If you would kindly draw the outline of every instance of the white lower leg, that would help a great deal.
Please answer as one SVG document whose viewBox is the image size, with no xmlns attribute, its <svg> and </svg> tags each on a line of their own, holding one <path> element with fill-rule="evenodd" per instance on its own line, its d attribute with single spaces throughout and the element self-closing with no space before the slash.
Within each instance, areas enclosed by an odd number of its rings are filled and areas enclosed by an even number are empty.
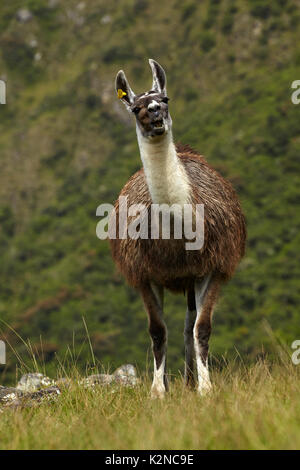
<svg viewBox="0 0 300 470">
<path fill-rule="evenodd" d="M 201 323 L 203 307 L 204 300 L 206 292 L 211 277 L 209 274 L 201 283 L 197 282 L 195 284 L 195 296 L 196 302 L 197 316 L 194 327 L 193 332 L 195 352 L 197 368 L 198 382 L 198 392 L 202 395 L 206 393 L 211 390 L 211 384 L 209 374 L 208 365 L 208 361 L 207 357 L 204 364 L 203 357 L 201 353 L 201 348 L 199 342 L 199 323 Z"/>
<path fill-rule="evenodd" d="M 164 355 L 162 359 L 162 361 L 158 369 L 156 363 L 155 359 L 154 361 L 154 376 L 152 385 L 151 390 L 151 396 L 154 398 L 163 398 L 166 391 L 164 380 L 165 370 L 165 364 L 166 356 Z"/>
<path fill-rule="evenodd" d="M 197 364 L 198 384 L 198 391 L 202 396 L 206 393 L 211 390 L 211 384 L 209 375 L 208 364 L 208 360 L 206 360 L 206 364 L 203 363 L 200 352 L 199 344 L 197 339 L 195 339 L 196 364 Z"/>
<path fill-rule="evenodd" d="M 165 382 L 165 370 L 166 356 L 166 352 L 163 352 L 161 362 L 159 367 L 157 367 L 156 359 L 154 359 L 154 373 L 153 382 L 151 388 L 151 396 L 154 398 L 163 398 L 166 391 Z M 161 310 L 161 316 L 163 309 L 163 303 L 164 297 L 163 292 L 163 288 L 151 282 L 151 287 L 157 302 Z M 165 345 L 162 345 L 162 352 L 166 350 L 166 342 Z"/>
</svg>

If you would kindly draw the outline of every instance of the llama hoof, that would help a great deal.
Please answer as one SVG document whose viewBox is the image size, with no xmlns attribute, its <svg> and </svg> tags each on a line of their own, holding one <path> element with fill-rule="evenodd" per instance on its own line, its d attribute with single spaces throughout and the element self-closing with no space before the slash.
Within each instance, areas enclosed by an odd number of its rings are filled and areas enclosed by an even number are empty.
<svg viewBox="0 0 300 470">
<path fill-rule="evenodd" d="M 202 397 L 211 394 L 212 390 L 212 386 L 211 383 L 206 383 L 199 386 L 198 385 L 197 393 L 198 391 L 198 395 Z"/>
<path fill-rule="evenodd" d="M 151 389 L 151 399 L 163 399 L 165 396 L 165 390 L 161 388 L 156 388 L 156 387 Z"/>
</svg>

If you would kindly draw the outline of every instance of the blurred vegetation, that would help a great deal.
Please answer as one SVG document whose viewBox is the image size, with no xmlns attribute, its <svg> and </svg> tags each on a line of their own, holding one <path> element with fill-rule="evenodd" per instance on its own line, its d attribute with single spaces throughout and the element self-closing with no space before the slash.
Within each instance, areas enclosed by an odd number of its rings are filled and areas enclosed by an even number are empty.
<svg viewBox="0 0 300 470">
<path fill-rule="evenodd" d="M 43 356 L 49 375 L 70 344 L 78 350 L 78 367 L 92 360 L 82 318 L 86 319 L 95 355 L 102 364 L 116 366 L 129 361 L 144 369 L 150 348 L 146 317 L 139 295 L 129 288 L 115 270 L 107 243 L 96 239 L 96 207 L 103 202 L 113 202 L 129 176 L 141 166 L 133 122 L 116 98 L 114 87 L 115 75 L 120 68 L 124 69 L 134 90 L 139 93 L 149 88 L 152 80 L 147 58 L 155 58 L 166 68 L 175 139 L 196 148 L 226 177 L 231 180 L 239 193 L 248 222 L 248 245 L 246 255 L 233 279 L 224 289 L 215 313 L 211 352 L 214 356 L 231 355 L 238 349 L 244 360 L 262 355 L 271 348 L 263 324 L 267 321 L 279 339 L 289 344 L 300 336 L 299 244 L 300 238 L 299 189 L 300 151 L 299 118 L 300 108 L 291 103 L 291 82 L 300 78 L 299 1 L 183 0 L 172 0 L 158 5 L 148 0 L 88 0 L 14 0 L 0 4 L 0 78 L 7 81 L 7 104 L 0 108 L 0 317 L 3 321 L 1 334 L 25 361 L 26 349 L 17 335 L 30 340 L 33 350 Z M 185 307 L 184 298 L 166 295 L 166 319 L 169 329 L 169 364 L 174 373 L 183 366 L 183 327 Z M 9 350 L 7 366 L 2 368 L 1 383 L 12 380 L 17 360 Z M 27 8 L 33 16 L 24 22 L 19 21 L 17 11 Z"/>
</svg>

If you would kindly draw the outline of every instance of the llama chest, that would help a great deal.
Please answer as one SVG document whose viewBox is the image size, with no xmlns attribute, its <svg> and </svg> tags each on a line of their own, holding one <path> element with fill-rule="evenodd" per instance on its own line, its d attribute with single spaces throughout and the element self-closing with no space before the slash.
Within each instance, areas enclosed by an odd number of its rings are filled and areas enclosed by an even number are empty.
<svg viewBox="0 0 300 470">
<path fill-rule="evenodd" d="M 183 241 L 171 239 L 169 240 L 160 239 L 156 240 L 137 240 L 127 239 L 120 241 L 114 246 L 117 247 L 117 255 L 115 258 L 118 263 L 119 269 L 125 276 L 130 284 L 137 287 L 145 282 L 152 281 L 160 285 L 168 287 L 172 280 L 180 279 L 184 278 L 188 279 L 199 274 L 199 253 L 186 251 Z M 114 248 L 112 245 L 113 251 L 114 254 Z"/>
<path fill-rule="evenodd" d="M 144 171 L 140 170 L 125 185 L 115 206 L 118 223 L 121 206 L 120 202 L 122 197 L 126 201 L 127 211 L 123 218 L 126 222 L 125 232 L 126 236 L 121 238 L 118 225 L 116 238 L 110 240 L 113 257 L 120 270 L 130 284 L 136 287 L 152 280 L 159 284 L 174 290 L 185 288 L 190 279 L 200 278 L 211 272 L 218 272 L 228 278 L 232 275 L 236 266 L 244 251 L 245 243 L 245 221 L 235 194 L 230 184 L 226 182 L 204 162 L 201 157 L 193 156 L 182 160 L 191 190 L 191 201 L 189 205 L 193 208 L 198 204 L 203 205 L 204 213 L 203 221 L 204 227 L 200 231 L 203 235 L 203 246 L 196 250 L 187 248 L 186 243 L 192 241 L 190 237 L 181 236 L 177 239 L 174 235 L 174 222 L 176 215 L 170 217 L 170 234 L 164 237 L 162 231 L 164 224 L 154 225 L 150 215 L 153 202 Z M 166 205 L 172 214 L 171 204 Z M 183 206 L 179 203 L 179 209 Z"/>
</svg>

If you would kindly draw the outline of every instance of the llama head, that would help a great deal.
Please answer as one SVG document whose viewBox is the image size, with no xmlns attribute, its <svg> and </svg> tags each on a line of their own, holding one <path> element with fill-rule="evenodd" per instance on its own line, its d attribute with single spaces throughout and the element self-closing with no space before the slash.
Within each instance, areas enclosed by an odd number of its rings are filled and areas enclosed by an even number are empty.
<svg viewBox="0 0 300 470">
<path fill-rule="evenodd" d="M 140 132 L 142 136 L 150 140 L 157 140 L 166 134 L 171 131 L 172 121 L 168 109 L 168 98 L 166 92 L 166 76 L 164 70 L 156 61 L 149 59 L 149 63 L 152 71 L 153 81 L 151 90 L 141 94 L 135 95 L 131 88 L 122 69 L 118 72 L 115 83 L 118 96 L 126 106 L 127 110 L 135 115 L 137 128 L 137 132 Z"/>
</svg>

